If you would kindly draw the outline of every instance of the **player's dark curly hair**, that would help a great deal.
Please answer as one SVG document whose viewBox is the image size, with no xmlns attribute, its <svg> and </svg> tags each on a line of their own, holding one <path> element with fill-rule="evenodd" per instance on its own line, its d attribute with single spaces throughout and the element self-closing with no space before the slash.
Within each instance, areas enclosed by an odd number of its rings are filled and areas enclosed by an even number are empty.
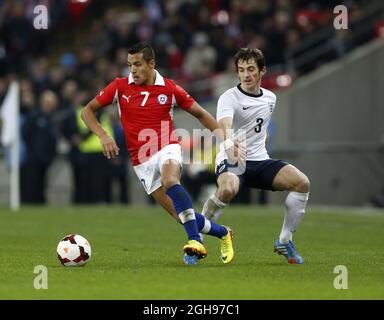
<svg viewBox="0 0 384 320">
<path fill-rule="evenodd" d="M 261 50 L 258 49 L 242 48 L 235 54 L 234 58 L 234 62 L 236 67 L 236 70 L 238 70 L 238 62 L 241 60 L 245 61 L 254 60 L 256 63 L 260 71 L 266 66 L 266 61 L 264 56 Z"/>
<path fill-rule="evenodd" d="M 155 54 L 153 48 L 147 43 L 143 42 L 139 42 L 130 47 L 128 51 L 129 54 L 142 53 L 143 55 L 143 59 L 148 63 L 153 59 L 155 59 Z"/>
</svg>

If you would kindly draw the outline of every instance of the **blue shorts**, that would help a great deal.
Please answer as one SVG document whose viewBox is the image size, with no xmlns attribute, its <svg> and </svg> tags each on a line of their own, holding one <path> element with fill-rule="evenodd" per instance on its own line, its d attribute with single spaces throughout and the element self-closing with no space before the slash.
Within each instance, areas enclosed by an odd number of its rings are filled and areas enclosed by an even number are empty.
<svg viewBox="0 0 384 320">
<path fill-rule="evenodd" d="M 282 167 L 283 167 L 289 164 L 283 160 L 267 159 L 268 160 L 256 161 L 246 161 L 246 168 L 244 173 L 237 175 L 239 178 L 241 186 L 246 186 L 250 188 L 275 191 L 272 186 L 275 177 Z M 237 165 L 232 165 L 227 162 L 227 160 L 223 160 L 217 167 L 216 174 L 217 179 L 222 173 L 227 172 L 230 167 L 235 168 Z"/>
</svg>

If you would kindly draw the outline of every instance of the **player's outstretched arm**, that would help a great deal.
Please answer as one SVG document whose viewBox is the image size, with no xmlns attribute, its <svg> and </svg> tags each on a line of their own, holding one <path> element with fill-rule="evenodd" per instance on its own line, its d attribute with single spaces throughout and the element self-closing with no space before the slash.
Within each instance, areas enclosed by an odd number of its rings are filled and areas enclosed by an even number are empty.
<svg viewBox="0 0 384 320">
<path fill-rule="evenodd" d="M 113 158 L 119 154 L 119 148 L 116 143 L 114 139 L 104 130 L 100 123 L 96 118 L 95 113 L 103 107 L 96 99 L 93 99 L 85 106 L 81 114 L 81 116 L 87 127 L 95 134 L 99 137 L 103 150 L 104 155 L 109 159 Z"/>
<path fill-rule="evenodd" d="M 224 131 L 220 128 L 217 122 L 213 116 L 207 111 L 201 107 L 198 103 L 195 102 L 187 111 L 199 120 L 202 125 L 206 128 L 213 132 L 220 142 L 223 142 L 225 139 L 225 135 Z"/>
</svg>

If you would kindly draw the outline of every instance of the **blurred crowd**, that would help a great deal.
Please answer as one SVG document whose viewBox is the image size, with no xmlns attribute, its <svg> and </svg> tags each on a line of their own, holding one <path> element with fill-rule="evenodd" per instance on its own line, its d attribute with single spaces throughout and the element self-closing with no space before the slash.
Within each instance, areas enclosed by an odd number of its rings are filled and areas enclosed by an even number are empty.
<svg viewBox="0 0 384 320">
<path fill-rule="evenodd" d="M 128 158 L 116 108 L 100 114 L 100 118 L 115 136 L 122 151 L 121 156 L 112 163 L 104 159 L 99 145 L 80 119 L 80 110 L 102 88 L 116 77 L 128 76 L 129 71 L 126 62 L 128 48 L 137 41 L 147 41 L 155 48 L 157 68 L 163 75 L 174 79 L 185 88 L 200 102 L 213 101 L 226 89 L 238 83 L 232 59 L 238 48 L 247 46 L 260 48 L 265 54 L 269 71 L 262 85 L 271 89 L 287 85 L 291 82 L 289 74 L 279 82 L 277 76 L 288 73 L 287 52 L 321 29 L 333 24 L 333 6 L 344 3 L 348 8 L 351 21 L 362 16 L 359 1 L 305 0 L 177 0 L 158 1 L 154 0 L 132 1 L 70 0 L 0 0 L 0 103 L 5 95 L 9 78 L 19 78 L 21 92 L 22 164 L 22 198 L 24 202 L 45 203 L 45 190 L 46 172 L 57 154 L 60 141 L 65 141 L 63 152 L 67 154 L 73 170 L 74 191 L 73 203 L 111 202 L 111 180 L 116 179 L 121 187 L 120 201 L 128 203 L 126 162 Z M 43 4 L 48 8 L 49 26 L 47 30 L 34 30 L 33 23 L 35 6 Z M 336 58 L 341 51 L 339 45 L 332 54 Z M 311 70 L 323 61 L 318 60 L 309 66 Z M 305 70 L 295 70 L 298 74 L 309 71 L 307 66 Z M 72 39 L 62 44 L 62 39 Z"/>
</svg>

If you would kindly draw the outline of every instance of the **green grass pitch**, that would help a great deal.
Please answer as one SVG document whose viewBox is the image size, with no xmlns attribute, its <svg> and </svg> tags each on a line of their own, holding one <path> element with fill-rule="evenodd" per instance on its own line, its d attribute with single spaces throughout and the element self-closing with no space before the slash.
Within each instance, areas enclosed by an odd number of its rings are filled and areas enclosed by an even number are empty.
<svg viewBox="0 0 384 320">
<path fill-rule="evenodd" d="M 183 228 L 158 207 L 69 207 L 65 208 L 43 207 L 26 207 L 14 214 L 4 207 L 0 209 L 0 299 L 196 299 L 371 299 L 384 299 L 384 254 L 383 249 L 384 231 L 384 211 L 361 209 L 343 209 L 310 207 L 295 236 L 295 244 L 305 261 L 305 265 L 289 265 L 284 258 L 272 252 L 273 244 L 280 230 L 283 218 L 283 207 L 229 206 L 221 219 L 221 223 L 229 225 L 235 230 L 234 244 L 236 253 L 234 262 L 229 265 L 222 264 L 219 258 L 219 240 L 206 236 L 208 257 L 195 266 L 185 266 L 182 262 L 182 247 L 187 241 Z M 64 268 L 56 257 L 56 245 L 63 236 L 71 233 L 76 233 L 84 236 L 90 241 L 92 248 L 92 258 L 88 264 L 80 268 Z M 33 271 L 36 265 L 45 265 L 48 270 L 48 289 L 36 290 L 32 284 L 36 275 Z M 348 271 L 348 289 L 334 289 L 334 280 L 338 275 L 333 272 L 336 265 L 345 265 Z"/>
</svg>

